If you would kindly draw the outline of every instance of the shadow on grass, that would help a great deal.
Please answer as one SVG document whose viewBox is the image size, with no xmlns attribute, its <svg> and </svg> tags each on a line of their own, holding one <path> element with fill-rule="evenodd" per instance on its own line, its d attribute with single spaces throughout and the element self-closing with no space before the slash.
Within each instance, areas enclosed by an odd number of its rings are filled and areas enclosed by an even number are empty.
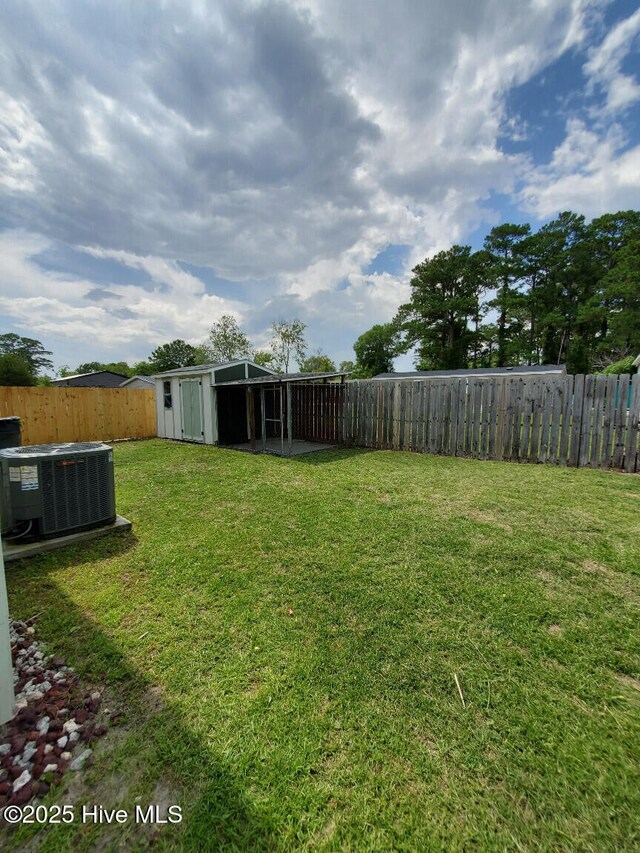
<svg viewBox="0 0 640 853">
<path fill-rule="evenodd" d="M 317 466 L 345 461 L 347 459 L 375 452 L 373 448 L 356 448 L 335 446 L 329 449 L 316 451 L 286 458 L 294 462 L 298 462 L 312 466 Z"/>
<path fill-rule="evenodd" d="M 120 732 L 133 740 L 132 754 L 109 761 L 110 751 L 123 744 L 117 728 L 110 730 L 100 744 L 96 763 L 79 786 L 80 777 L 68 773 L 54 801 L 64 803 L 67 783 L 74 785 L 77 801 L 93 804 L 100 791 L 111 790 L 114 802 L 97 802 L 107 808 L 126 808 L 131 815 L 137 801 L 122 792 L 128 788 L 127 767 L 134 776 L 141 763 L 148 791 L 171 789 L 173 796 L 169 803 L 182 806 L 183 823 L 162 825 L 154 839 L 148 828 L 136 827 L 131 820 L 123 826 L 84 826 L 78 822 L 72 827 L 49 826 L 37 828 L 38 841 L 46 840 L 47 848 L 85 850 L 115 844 L 115 849 L 144 847 L 149 842 L 162 849 L 200 850 L 207 849 L 264 850 L 274 849 L 274 835 L 221 762 L 184 723 L 180 710 L 169 702 L 158 702 L 159 687 L 143 672 L 133 666 L 117 643 L 61 590 L 52 572 L 123 554 L 136 543 L 133 534 L 122 534 L 92 543 L 90 556 L 86 547 L 69 547 L 56 553 L 13 564 L 7 574 L 10 610 L 13 618 L 30 618 L 37 613 L 37 638 L 53 654 L 63 655 L 80 676 L 81 684 L 104 684 L 106 698 L 119 703 L 125 723 Z M 21 849 L 27 837 L 32 838 L 34 826 L 11 833 L 11 841 Z M 151 795 L 136 799 L 145 808 L 154 802 Z M 107 784 L 109 773 L 113 773 L 113 784 Z"/>
<path fill-rule="evenodd" d="M 81 565 L 99 559 L 104 559 L 122 555 L 136 546 L 139 540 L 136 535 L 133 530 L 125 532 L 116 532 L 108 536 L 67 545 L 59 549 L 35 556 L 18 559 L 4 564 L 8 579 L 17 573 L 28 577 L 33 573 L 40 574 L 54 568 L 68 568 Z"/>
</svg>

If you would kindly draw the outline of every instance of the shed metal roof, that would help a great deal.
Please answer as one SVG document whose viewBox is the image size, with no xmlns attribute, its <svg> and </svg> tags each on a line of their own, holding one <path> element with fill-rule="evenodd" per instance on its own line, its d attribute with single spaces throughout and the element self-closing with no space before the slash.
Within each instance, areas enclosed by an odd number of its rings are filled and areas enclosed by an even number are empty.
<svg viewBox="0 0 640 853">
<path fill-rule="evenodd" d="M 344 372 L 328 372 L 324 373 L 298 373 L 280 374 L 242 379 L 216 383 L 214 387 L 219 387 L 276 384 L 285 384 L 346 376 L 348 374 Z"/>
<path fill-rule="evenodd" d="M 566 365 L 524 365 L 519 366 L 484 368 L 429 371 L 421 371 L 381 373 L 372 378 L 378 380 L 388 380 L 434 378 L 443 378 L 461 376 L 473 377 L 478 376 L 500 376 L 536 374 L 549 374 L 562 375 L 566 373 Z"/>
<path fill-rule="evenodd" d="M 258 365 L 249 359 L 237 359 L 232 361 L 224 362 L 203 364 L 184 367 L 161 372 L 154 374 L 154 378 L 157 378 L 176 375 L 206 373 L 216 369 L 220 369 L 232 366 L 246 363 L 252 365 L 261 369 L 271 371 L 271 369 L 262 365 Z"/>
</svg>

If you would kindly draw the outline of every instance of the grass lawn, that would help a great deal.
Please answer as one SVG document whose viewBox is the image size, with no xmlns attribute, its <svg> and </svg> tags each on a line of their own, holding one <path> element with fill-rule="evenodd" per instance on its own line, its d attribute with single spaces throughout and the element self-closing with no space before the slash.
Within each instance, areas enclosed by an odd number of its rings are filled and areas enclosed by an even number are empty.
<svg viewBox="0 0 640 853">
<path fill-rule="evenodd" d="M 640 847 L 640 476 L 385 452 L 335 451 L 288 460 L 155 440 L 120 445 L 115 448 L 118 511 L 133 521 L 133 532 L 8 567 L 11 615 L 26 619 L 39 611 L 38 636 L 94 684 L 103 685 L 112 707 L 124 708 L 123 722 L 102 740 L 84 788 L 70 775 L 48 801 L 132 806 L 156 802 L 181 804 L 185 821 L 158 830 L 154 849 L 323 850 L 627 850 Z M 148 828 L 75 824 L 69 827 L 25 828 L 0 836 L 0 845 L 19 848 L 41 838 L 41 850 L 143 848 L 150 840 Z"/>
</svg>

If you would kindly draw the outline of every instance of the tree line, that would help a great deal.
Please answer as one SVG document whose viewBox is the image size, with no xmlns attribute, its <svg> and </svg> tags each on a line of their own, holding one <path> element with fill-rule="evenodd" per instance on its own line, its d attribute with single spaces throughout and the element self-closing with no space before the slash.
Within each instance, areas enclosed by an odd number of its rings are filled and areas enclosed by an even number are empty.
<svg viewBox="0 0 640 853">
<path fill-rule="evenodd" d="M 544 364 L 566 364 L 568 373 L 628 372 L 640 351 L 640 212 L 630 210 L 601 216 L 587 223 L 585 217 L 567 210 L 534 233 L 529 224 L 501 224 L 487 234 L 482 249 L 474 252 L 470 246 L 455 245 L 414 267 L 409 302 L 400 306 L 392 323 L 374 327 L 355 343 L 363 349 L 364 361 L 355 365 L 370 374 L 391 370 L 394 356 L 414 350 L 416 369 L 425 370 Z"/>
</svg>

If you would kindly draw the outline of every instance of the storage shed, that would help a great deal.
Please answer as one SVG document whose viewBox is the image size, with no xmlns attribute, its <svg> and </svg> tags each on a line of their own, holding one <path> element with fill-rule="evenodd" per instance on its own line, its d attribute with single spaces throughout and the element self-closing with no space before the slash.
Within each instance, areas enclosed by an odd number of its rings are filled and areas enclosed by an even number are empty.
<svg viewBox="0 0 640 853">
<path fill-rule="evenodd" d="M 263 376 L 276 375 L 274 371 L 247 360 L 237 360 L 230 362 L 186 367 L 160 373 L 154 376 L 156 387 L 156 403 L 158 436 L 166 438 L 212 444 L 218 444 L 220 440 L 219 433 L 218 402 L 216 387 L 220 383 Z M 226 404 L 221 419 L 224 433 L 225 421 L 229 416 Z"/>
<path fill-rule="evenodd" d="M 245 450 L 292 455 L 320 448 L 321 443 L 311 447 L 303 430 L 294 428 L 294 409 L 292 387 L 344 378 L 345 373 L 293 374 L 279 374 L 245 359 L 229 363 L 186 367 L 155 375 L 158 436 L 166 438 L 210 444 L 218 444 Z M 297 394 L 298 406 L 306 409 L 303 394 Z M 303 416 L 302 409 L 295 414 Z"/>
</svg>

